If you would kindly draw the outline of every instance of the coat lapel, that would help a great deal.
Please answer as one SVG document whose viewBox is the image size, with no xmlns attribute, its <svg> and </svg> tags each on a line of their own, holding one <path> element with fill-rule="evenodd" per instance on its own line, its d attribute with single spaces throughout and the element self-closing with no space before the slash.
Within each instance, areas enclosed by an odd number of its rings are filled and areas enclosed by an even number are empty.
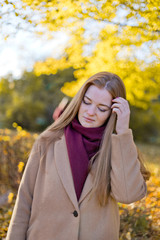
<svg viewBox="0 0 160 240">
<path fill-rule="evenodd" d="M 64 134 L 61 139 L 57 141 L 56 142 L 54 147 L 55 155 L 55 160 L 58 173 L 64 187 L 68 195 L 76 209 L 78 209 L 78 203 L 75 191 L 74 186 L 70 164 L 68 156 L 67 148 Z"/>
<path fill-rule="evenodd" d="M 86 197 L 90 192 L 92 190 L 93 184 L 92 175 L 89 173 L 85 182 L 81 195 L 79 200 L 79 204 L 81 204 L 81 203 Z"/>
<path fill-rule="evenodd" d="M 65 137 L 64 134 L 61 139 L 57 141 L 56 142 L 54 147 L 55 155 L 55 160 L 58 173 L 64 187 L 75 208 L 79 208 L 78 205 L 78 204 L 82 204 L 81 203 L 90 192 L 92 190 L 93 184 L 92 175 L 89 173 L 86 179 L 82 192 L 78 203 L 77 198 L 75 191 L 70 164 L 68 156 L 68 154 Z"/>
</svg>

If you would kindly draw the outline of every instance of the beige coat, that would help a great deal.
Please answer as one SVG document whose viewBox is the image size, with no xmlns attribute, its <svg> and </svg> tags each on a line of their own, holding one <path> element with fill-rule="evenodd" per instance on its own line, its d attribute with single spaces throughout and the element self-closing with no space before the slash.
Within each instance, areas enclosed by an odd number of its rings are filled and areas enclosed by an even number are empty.
<svg viewBox="0 0 160 240">
<path fill-rule="evenodd" d="M 108 203 L 105 207 L 100 207 L 97 203 L 94 195 L 90 199 L 90 194 L 93 183 L 91 174 L 89 174 L 86 180 L 79 202 L 77 202 L 67 151 L 66 144 L 64 136 L 53 145 L 50 145 L 46 158 L 41 161 L 41 157 L 44 151 L 38 142 L 34 145 L 23 176 L 20 186 L 14 210 L 8 232 L 6 240 L 95 240 L 119 240 L 119 215 L 117 202 L 130 203 L 139 200 L 145 196 L 146 192 L 146 185 L 140 172 L 140 164 L 137 158 L 136 148 L 134 144 L 131 130 L 128 131 L 121 135 L 112 134 L 112 160 L 111 183 L 111 194 Z"/>
</svg>

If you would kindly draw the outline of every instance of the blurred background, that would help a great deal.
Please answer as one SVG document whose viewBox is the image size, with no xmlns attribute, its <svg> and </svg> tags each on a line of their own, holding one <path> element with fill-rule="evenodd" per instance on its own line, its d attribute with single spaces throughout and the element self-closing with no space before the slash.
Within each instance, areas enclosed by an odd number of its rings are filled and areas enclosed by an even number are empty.
<svg viewBox="0 0 160 240">
<path fill-rule="evenodd" d="M 131 119 L 131 127 L 134 131 L 135 139 L 143 141 L 160 143 L 160 60 L 160 25 L 159 12 L 160 10 L 158 1 L 149 1 L 145 0 L 129 1 L 118 0 L 112 1 L 85 0 L 79 1 L 73 1 L 69 0 L 55 1 L 39 0 L 33 1 L 25 0 L 7 1 L 2 0 L 0 4 L 0 78 L 0 128 L 12 128 L 13 121 L 28 131 L 41 131 L 53 122 L 52 114 L 58 104 L 65 95 L 73 97 L 81 85 L 93 74 L 100 71 L 109 71 L 118 74 L 123 80 L 127 89 L 127 98 L 130 104 L 132 112 Z"/>
<path fill-rule="evenodd" d="M 151 177 L 148 183 L 148 197 L 142 201 L 129 206 L 120 205 L 121 220 L 120 240 L 160 239 L 160 162 L 160 29 L 160 9 L 159 0 L 79 0 L 0 0 L 0 7 L 0 239 L 5 239 L 19 183 L 32 145 L 39 133 L 54 121 L 53 114 L 62 99 L 71 99 L 86 80 L 92 75 L 101 71 L 108 71 L 118 74 L 124 82 L 127 90 L 127 97 L 131 110 L 131 117 L 130 126 L 133 130 L 134 138 L 144 157 L 151 173 Z"/>
</svg>

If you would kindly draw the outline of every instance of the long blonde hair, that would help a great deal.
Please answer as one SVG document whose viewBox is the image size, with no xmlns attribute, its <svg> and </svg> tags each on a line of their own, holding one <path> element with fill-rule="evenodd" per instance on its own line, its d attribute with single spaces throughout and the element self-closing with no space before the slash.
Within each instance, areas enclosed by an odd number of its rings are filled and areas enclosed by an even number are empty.
<svg viewBox="0 0 160 240">
<path fill-rule="evenodd" d="M 115 74 L 107 72 L 100 72 L 90 77 L 90 78 L 86 81 L 72 100 L 68 106 L 58 119 L 42 133 L 40 139 L 44 139 L 47 140 L 47 145 L 56 140 L 63 134 L 64 128 L 66 126 L 74 119 L 78 112 L 85 93 L 90 86 L 94 85 L 101 89 L 104 88 L 111 94 L 113 98 L 120 97 L 126 98 L 126 92 L 124 84 L 120 77 Z M 93 192 L 95 192 L 99 203 L 101 206 L 105 206 L 107 203 L 108 197 L 110 193 L 110 181 L 111 159 L 111 136 L 115 129 L 116 117 L 116 113 L 111 113 L 106 126 L 100 148 L 96 156 L 91 159 L 90 171 L 93 174 L 94 180 Z M 141 171 L 146 177 L 146 170 L 142 162 L 143 167 L 141 167 Z"/>
</svg>

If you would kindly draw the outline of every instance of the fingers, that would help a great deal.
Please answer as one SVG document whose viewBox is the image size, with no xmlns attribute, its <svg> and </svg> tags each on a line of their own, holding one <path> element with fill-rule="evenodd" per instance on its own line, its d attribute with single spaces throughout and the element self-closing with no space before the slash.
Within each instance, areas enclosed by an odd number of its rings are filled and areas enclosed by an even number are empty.
<svg viewBox="0 0 160 240">
<path fill-rule="evenodd" d="M 116 108 L 113 108 L 112 112 L 118 114 L 116 115 L 120 115 L 122 112 L 121 113 L 120 109 Z"/>
<path fill-rule="evenodd" d="M 116 130 L 117 134 L 120 134 L 124 132 L 128 129 L 129 129 L 130 112 L 129 104 L 127 100 L 121 97 L 119 97 L 112 100 L 113 103 L 111 107 L 113 113 L 116 113 L 117 117 L 116 126 Z"/>
<path fill-rule="evenodd" d="M 120 114 L 126 113 L 130 113 L 130 111 L 128 101 L 123 98 L 119 97 L 112 100 L 113 103 L 111 107 L 113 112 L 115 112 L 119 115 Z"/>
</svg>

